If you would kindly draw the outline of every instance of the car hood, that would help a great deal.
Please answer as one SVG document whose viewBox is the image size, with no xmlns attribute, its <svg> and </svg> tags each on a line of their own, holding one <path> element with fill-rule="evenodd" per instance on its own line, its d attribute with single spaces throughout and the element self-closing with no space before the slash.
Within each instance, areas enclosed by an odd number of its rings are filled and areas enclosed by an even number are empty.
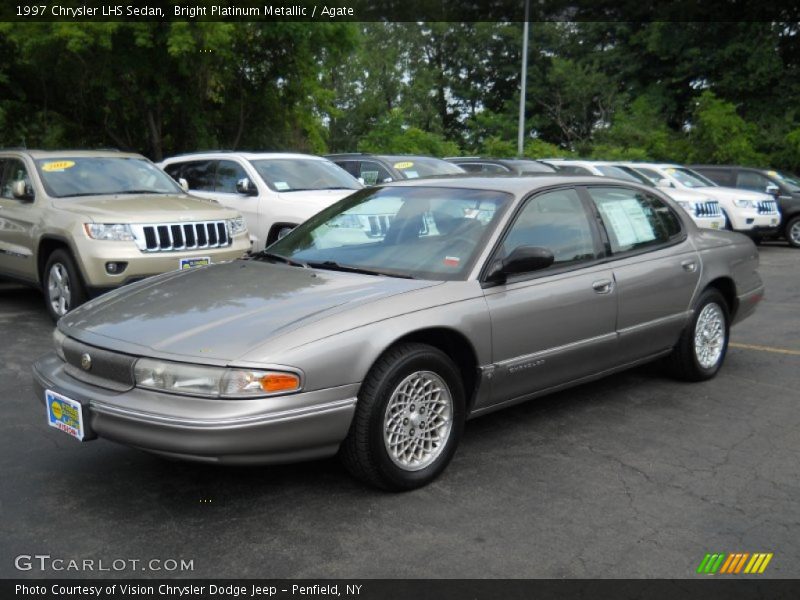
<svg viewBox="0 0 800 600">
<path fill-rule="evenodd" d="M 193 221 L 232 218 L 238 214 L 220 205 L 216 201 L 187 195 L 171 194 L 122 194 L 118 195 L 91 196 L 57 199 L 53 199 L 53 206 L 58 209 L 87 216 L 97 222 L 112 223 L 146 223 L 176 221 Z"/>
<path fill-rule="evenodd" d="M 671 189 L 661 190 L 664 191 L 672 198 L 677 201 L 692 202 L 705 202 L 714 200 L 717 200 L 705 191 L 686 189 L 669 188 Z M 705 190 L 705 187 L 700 189 Z"/>
<path fill-rule="evenodd" d="M 254 260 L 239 260 L 233 262 L 166 274 L 119 289 L 78 308 L 64 317 L 58 326 L 69 335 L 90 344 L 132 354 L 158 356 L 180 360 L 199 360 L 213 364 L 227 364 L 277 336 L 340 312 L 355 309 L 384 298 L 435 285 L 442 282 L 405 279 L 300 268 Z M 342 330 L 348 328 L 343 318 Z"/>
<path fill-rule="evenodd" d="M 743 189 L 718 186 L 719 187 L 701 187 L 692 189 L 705 193 L 714 198 L 727 200 L 734 199 L 738 199 L 758 201 L 773 200 L 772 196 L 765 193 L 757 192 Z"/>
</svg>

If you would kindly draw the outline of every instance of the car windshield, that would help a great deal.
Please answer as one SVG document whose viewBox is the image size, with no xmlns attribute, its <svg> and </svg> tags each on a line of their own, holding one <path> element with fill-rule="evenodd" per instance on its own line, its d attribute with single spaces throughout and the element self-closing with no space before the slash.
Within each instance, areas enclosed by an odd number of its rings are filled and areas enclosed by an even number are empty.
<svg viewBox="0 0 800 600">
<path fill-rule="evenodd" d="M 326 160 L 295 158 L 271 158 L 250 160 L 260 176 L 273 191 L 282 192 L 292 192 L 312 190 L 347 189 L 359 189 L 363 186 L 353 177 L 342 168 Z"/>
<path fill-rule="evenodd" d="M 796 192 L 800 191 L 800 178 L 796 175 L 790 173 L 784 172 L 770 171 L 769 174 L 783 182 L 791 191 Z"/>
<path fill-rule="evenodd" d="M 513 166 L 522 174 L 541 173 L 555 173 L 557 170 L 552 166 L 532 160 L 508 160 L 507 163 Z"/>
<path fill-rule="evenodd" d="M 467 172 L 457 165 L 440 159 L 428 157 L 406 156 L 387 156 L 383 157 L 390 162 L 394 168 L 401 172 L 405 178 L 410 179 L 441 175 L 462 174 Z"/>
<path fill-rule="evenodd" d="M 666 172 L 684 186 L 689 188 L 706 187 L 718 187 L 715 183 L 696 172 L 686 168 L 671 168 L 673 167 L 664 169 Z"/>
<path fill-rule="evenodd" d="M 650 187 L 655 187 L 654 182 L 644 175 L 636 170 L 629 167 L 623 166 L 615 167 L 622 171 L 632 180 Z"/>
<path fill-rule="evenodd" d="M 437 280 L 451 280 L 464 279 L 488 237 L 513 197 L 509 194 L 497 191 L 432 187 L 389 187 L 372 188 L 355 193 L 322 211 L 269 247 L 263 256 L 323 269 L 359 271 L 393 276 Z"/>
<path fill-rule="evenodd" d="M 641 179 L 618 167 L 606 165 L 594 165 L 603 176 L 616 178 L 628 181 L 634 181 L 641 184 Z"/>
<path fill-rule="evenodd" d="M 38 171 L 49 196 L 62 198 L 95 195 L 146 193 L 161 194 L 184 193 L 181 189 L 168 175 L 144 158 L 117 157 L 65 157 L 42 159 L 35 161 Z"/>
</svg>

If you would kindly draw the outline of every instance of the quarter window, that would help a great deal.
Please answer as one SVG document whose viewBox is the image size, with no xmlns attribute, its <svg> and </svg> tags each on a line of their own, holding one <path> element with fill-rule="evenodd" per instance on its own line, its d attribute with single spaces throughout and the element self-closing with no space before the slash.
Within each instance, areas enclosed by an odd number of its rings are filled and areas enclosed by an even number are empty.
<svg viewBox="0 0 800 600">
<path fill-rule="evenodd" d="M 503 250 L 506 256 L 519 246 L 545 247 L 552 252 L 555 258 L 554 264 L 556 267 L 584 261 L 594 260 L 597 256 L 589 217 L 575 189 L 564 189 L 545 193 L 530 199 L 526 204 L 511 227 L 503 245 Z"/>
<path fill-rule="evenodd" d="M 680 221 L 671 208 L 658 198 L 633 189 L 605 188 L 589 188 L 588 191 L 602 219 L 608 234 L 612 253 L 617 254 L 666 243 L 679 236 L 682 231 Z"/>
</svg>

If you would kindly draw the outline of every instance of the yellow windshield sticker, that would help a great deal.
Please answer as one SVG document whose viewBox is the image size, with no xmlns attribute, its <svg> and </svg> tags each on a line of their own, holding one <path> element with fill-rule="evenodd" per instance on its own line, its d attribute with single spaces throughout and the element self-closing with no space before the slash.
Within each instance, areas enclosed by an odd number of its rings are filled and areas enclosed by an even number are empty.
<svg viewBox="0 0 800 600">
<path fill-rule="evenodd" d="M 74 161 L 55 161 L 53 162 L 46 163 L 42 166 L 42 170 L 46 172 L 57 172 L 74 167 L 75 163 Z"/>
<path fill-rule="evenodd" d="M 411 168 L 414 164 L 413 162 L 407 161 L 403 161 L 405 162 L 400 162 L 393 164 L 394 168 L 399 169 L 406 169 Z"/>
<path fill-rule="evenodd" d="M 771 170 L 767 172 L 769 176 L 777 177 L 778 175 L 777 171 Z"/>
<path fill-rule="evenodd" d="M 666 167 L 665 172 L 669 174 L 673 174 L 677 171 L 673 168 L 667 168 Z"/>
</svg>

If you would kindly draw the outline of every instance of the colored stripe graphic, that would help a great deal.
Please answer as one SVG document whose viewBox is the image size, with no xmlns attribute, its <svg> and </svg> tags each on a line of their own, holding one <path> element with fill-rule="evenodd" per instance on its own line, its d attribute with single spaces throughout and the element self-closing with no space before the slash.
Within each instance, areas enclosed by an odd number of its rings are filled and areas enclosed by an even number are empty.
<svg viewBox="0 0 800 600">
<path fill-rule="evenodd" d="M 703 559 L 695 571 L 699 574 L 738 574 L 743 572 L 745 574 L 762 574 L 773 557 L 773 553 L 743 553 L 706 553 Z"/>
</svg>

